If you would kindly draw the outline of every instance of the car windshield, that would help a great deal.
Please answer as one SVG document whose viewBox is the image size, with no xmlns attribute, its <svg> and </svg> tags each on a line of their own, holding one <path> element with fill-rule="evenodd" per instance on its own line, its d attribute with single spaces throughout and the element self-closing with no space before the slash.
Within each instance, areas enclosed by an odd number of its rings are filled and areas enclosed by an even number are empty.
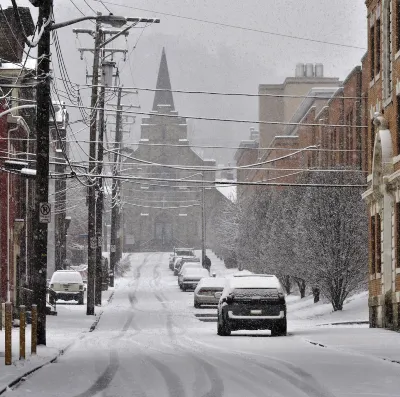
<svg viewBox="0 0 400 397">
<path fill-rule="evenodd" d="M 183 257 L 194 256 L 194 255 L 193 251 L 189 250 L 180 250 L 176 252 L 176 255 Z"/>
</svg>

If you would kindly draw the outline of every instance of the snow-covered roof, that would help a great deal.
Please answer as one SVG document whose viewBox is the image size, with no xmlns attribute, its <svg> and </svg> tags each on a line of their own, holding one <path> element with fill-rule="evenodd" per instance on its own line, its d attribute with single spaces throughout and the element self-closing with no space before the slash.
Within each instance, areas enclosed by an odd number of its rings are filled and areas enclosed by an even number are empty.
<svg viewBox="0 0 400 397">
<path fill-rule="evenodd" d="M 0 68 L 0 69 L 7 70 L 17 70 L 21 69 L 23 64 L 25 67 L 23 68 L 33 70 L 37 69 L 36 68 L 37 63 L 36 59 L 28 58 L 25 63 L 24 59 L 21 64 L 11 63 L 5 62 L 1 63 Z"/>
<path fill-rule="evenodd" d="M 234 185 L 218 185 L 217 183 L 216 188 L 216 189 L 232 202 L 236 202 L 237 196 L 237 187 Z M 235 182 L 230 180 L 225 179 L 219 179 L 216 181 L 233 182 Z"/>
<path fill-rule="evenodd" d="M 80 273 L 76 271 L 58 271 L 54 272 L 51 279 L 51 283 L 82 283 L 82 277 Z"/>
<path fill-rule="evenodd" d="M 186 276 L 190 275 L 189 276 L 193 275 L 196 276 L 200 276 L 204 275 L 204 277 L 208 277 L 209 276 L 209 272 L 206 269 L 202 268 L 193 268 L 189 267 L 184 270 L 184 275 Z"/>
</svg>

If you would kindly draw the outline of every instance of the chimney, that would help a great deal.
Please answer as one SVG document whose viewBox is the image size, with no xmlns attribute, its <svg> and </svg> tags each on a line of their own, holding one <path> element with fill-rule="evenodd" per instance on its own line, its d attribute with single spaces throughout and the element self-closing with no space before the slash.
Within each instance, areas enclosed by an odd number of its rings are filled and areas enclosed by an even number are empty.
<svg viewBox="0 0 400 397">
<path fill-rule="evenodd" d="M 323 64 L 319 63 L 318 62 L 315 66 L 315 76 L 319 78 L 325 77 L 324 76 L 324 68 Z"/>
<path fill-rule="evenodd" d="M 23 35 L 17 24 L 12 7 L 9 7 L 0 13 L 0 23 L 1 27 L 0 32 L 0 59 L 2 59 L 6 62 L 21 63 L 24 55 L 23 50 L 25 46 Z M 27 36 L 31 36 L 34 32 L 34 23 L 30 11 L 28 7 L 18 7 L 20 18 Z"/>
<path fill-rule="evenodd" d="M 304 77 L 304 64 L 302 63 L 298 63 L 296 66 L 296 68 L 295 77 L 298 78 Z"/>
<path fill-rule="evenodd" d="M 314 77 L 314 65 L 311 63 L 307 63 L 305 67 L 306 75 L 306 77 L 310 78 Z"/>
</svg>

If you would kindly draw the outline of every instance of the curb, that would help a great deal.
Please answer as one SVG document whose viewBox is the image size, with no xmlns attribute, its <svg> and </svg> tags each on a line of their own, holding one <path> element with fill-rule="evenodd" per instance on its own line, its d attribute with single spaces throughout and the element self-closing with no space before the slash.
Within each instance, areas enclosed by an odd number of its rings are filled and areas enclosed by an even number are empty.
<svg viewBox="0 0 400 397">
<path fill-rule="evenodd" d="M 318 327 L 325 326 L 348 325 L 362 325 L 369 324 L 369 321 L 346 321 L 344 322 L 339 322 L 327 323 L 319 324 L 315 325 Z"/>
<path fill-rule="evenodd" d="M 28 371 L 23 374 L 19 376 L 2 389 L 0 389 L 0 395 L 2 395 L 10 389 L 15 386 L 22 381 L 22 379 L 32 374 L 47 365 L 56 362 L 59 357 L 66 353 L 69 348 L 76 342 L 72 342 L 64 348 L 59 350 L 58 354 L 49 359 Z M 89 332 L 93 332 L 96 328 L 104 311 L 102 310 L 99 314 L 96 320 L 92 325 L 89 330 Z M 108 304 L 111 302 L 115 292 L 114 290 L 107 300 Z M 81 338 L 84 336 L 83 334 Z"/>
</svg>

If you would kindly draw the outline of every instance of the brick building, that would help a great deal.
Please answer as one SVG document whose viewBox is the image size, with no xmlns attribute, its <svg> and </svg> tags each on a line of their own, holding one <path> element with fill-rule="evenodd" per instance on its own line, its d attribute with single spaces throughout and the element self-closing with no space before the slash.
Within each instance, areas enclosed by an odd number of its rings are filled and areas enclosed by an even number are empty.
<svg viewBox="0 0 400 397">
<path fill-rule="evenodd" d="M 34 119 L 35 111 L 31 109 L 18 109 L 0 117 L 0 302 L 11 301 L 16 304 L 20 303 L 20 286 L 29 279 L 33 246 L 32 233 L 32 218 L 34 182 L 15 172 L 9 172 L 7 161 L 22 161 L 29 165 L 32 160 L 28 154 L 35 151 L 30 139 L 34 136 Z M 32 85 L 35 74 L 35 63 L 30 60 L 23 62 L 23 55 L 24 43 L 21 32 L 16 26 L 12 9 L 8 8 L 0 14 L 0 96 L 3 97 L 0 102 L 0 113 L 16 107 L 22 103 L 20 99 L 34 99 L 34 89 L 24 85 Z M 19 8 L 25 30 L 28 35 L 33 34 L 34 24 L 28 8 Z"/>
<path fill-rule="evenodd" d="M 400 2 L 395 0 L 366 0 L 368 14 L 368 57 L 366 61 L 367 71 L 364 84 L 368 84 L 368 107 L 367 114 L 368 136 L 368 149 L 366 155 L 368 174 L 368 188 L 363 197 L 366 201 L 370 215 L 369 228 L 369 290 L 370 324 L 374 327 L 387 327 L 400 328 L 400 298 L 400 107 Z"/>
<path fill-rule="evenodd" d="M 256 157 L 254 148 L 258 146 L 256 141 L 249 146 L 251 141 L 242 141 L 244 148 L 237 151 L 236 158 L 238 166 L 259 163 L 254 169 L 238 170 L 238 181 L 278 183 L 295 183 L 309 169 L 331 168 L 338 166 L 348 167 L 361 170 L 365 169 L 362 153 L 366 145 L 365 135 L 365 129 L 359 128 L 365 118 L 366 96 L 362 97 L 367 90 L 363 85 L 363 71 L 362 67 L 356 67 L 339 87 L 312 87 L 303 97 L 288 122 L 281 125 L 282 135 L 275 136 L 267 147 L 263 147 L 260 143 Z M 251 191 L 252 187 L 243 186 L 240 191 Z M 313 147 L 308 150 L 303 149 Z"/>
</svg>

